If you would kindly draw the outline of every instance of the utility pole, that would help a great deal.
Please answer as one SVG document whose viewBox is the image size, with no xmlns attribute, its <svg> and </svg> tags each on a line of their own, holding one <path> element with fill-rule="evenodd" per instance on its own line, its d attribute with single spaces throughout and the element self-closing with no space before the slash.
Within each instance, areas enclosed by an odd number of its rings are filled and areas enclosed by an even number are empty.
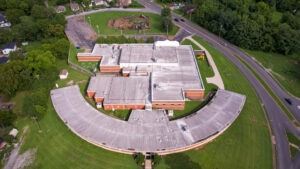
<svg viewBox="0 0 300 169">
<path fill-rule="evenodd" d="M 37 118 L 38 117 L 34 116 L 31 118 L 36 122 L 39 129 L 40 132 L 41 130 L 40 126 L 37 120 Z"/>
<path fill-rule="evenodd" d="M 220 35 L 222 27 L 223 27 L 222 23 L 220 26 L 219 33 L 219 41 L 221 41 Z"/>
<path fill-rule="evenodd" d="M 91 27 L 92 26 L 92 22 L 91 21 L 90 16 L 88 16 L 90 23 Z"/>
</svg>

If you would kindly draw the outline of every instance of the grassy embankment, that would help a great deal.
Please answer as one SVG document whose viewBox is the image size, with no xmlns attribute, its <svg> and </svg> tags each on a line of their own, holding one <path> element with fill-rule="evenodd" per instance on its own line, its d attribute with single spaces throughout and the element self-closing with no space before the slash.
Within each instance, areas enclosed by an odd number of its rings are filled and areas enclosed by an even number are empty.
<svg viewBox="0 0 300 169">
<path fill-rule="evenodd" d="M 114 18 L 120 18 L 125 16 L 138 15 L 142 15 L 149 16 L 150 18 L 150 30 L 146 30 L 143 32 L 139 33 L 139 31 L 135 30 L 126 30 L 122 31 L 123 34 L 141 34 L 142 35 L 145 31 L 145 34 L 153 33 L 154 34 L 166 34 L 161 31 L 161 16 L 157 14 L 150 13 L 134 12 L 123 12 L 117 11 L 119 12 L 112 11 L 108 11 L 110 12 L 100 12 L 88 15 L 85 16 L 87 23 L 91 21 L 91 25 L 94 29 L 97 33 L 98 32 L 97 25 L 99 26 L 99 31 L 101 35 L 121 35 L 121 32 L 121 31 L 114 28 L 108 28 L 107 26 L 109 19 Z M 173 30 L 169 32 L 169 35 L 175 35 L 179 28 L 174 25 Z M 89 19 L 90 16 L 90 21 Z"/>
<path fill-rule="evenodd" d="M 252 168 L 257 168 L 272 169 L 272 150 L 270 137 L 266 121 L 263 110 L 259 102 L 259 98 L 250 84 L 244 76 L 233 63 L 232 63 L 218 51 L 208 44 L 199 38 L 194 38 L 211 53 L 221 75 L 226 89 L 246 95 L 247 99 L 244 107 L 241 113 L 234 123 L 220 136 L 215 140 L 207 145 L 203 148 L 198 150 L 192 150 L 176 154 L 164 156 L 162 162 L 157 168 L 159 169 L 170 168 L 174 169 L 185 168 L 201 169 L 212 168 L 220 168 L 224 169 L 241 168 L 245 169 Z"/>
<path fill-rule="evenodd" d="M 259 51 L 243 50 L 246 52 L 251 56 L 255 58 L 258 62 L 262 64 L 263 67 L 267 69 L 274 78 L 274 79 L 278 81 L 280 85 L 290 93 L 295 96 L 299 98 L 300 98 L 300 57 L 295 55 L 286 56 L 284 55 L 273 53 L 268 53 Z"/>
<path fill-rule="evenodd" d="M 36 123 L 32 120 L 27 118 L 17 120 L 16 124 L 15 124 L 18 129 L 22 129 L 25 125 L 29 126 L 29 129 L 25 135 L 25 139 L 21 148 L 21 153 L 22 153 L 31 148 L 37 148 L 36 159 L 30 168 L 46 169 L 59 168 L 70 168 L 74 169 L 89 168 L 101 168 L 106 169 L 110 168 L 131 169 L 138 168 L 133 159 L 132 156 L 111 152 L 95 146 L 83 140 L 71 132 L 58 116 L 53 107 L 50 99 L 49 99 L 47 112 L 43 118 L 42 118 L 39 123 L 43 132 L 39 132 Z M 57 81 L 60 87 L 66 86 L 68 81 L 73 80 L 74 84 L 78 83 L 83 94 L 86 87 L 89 76 L 68 66 L 65 61 L 58 61 L 57 64 L 60 69 L 67 69 L 69 72 L 69 76 L 67 80 Z M 12 98 L 15 100 L 21 98 L 23 94 L 17 94 L 16 98 Z M 22 108 L 21 101 L 18 105 L 17 111 Z"/>
<path fill-rule="evenodd" d="M 285 113 L 290 120 L 295 124 L 293 125 L 300 126 L 299 122 L 295 119 L 295 118 L 289 111 L 286 107 L 277 96 L 273 91 L 267 84 L 259 75 L 257 72 L 252 69 L 253 68 L 249 66 L 244 60 L 239 57 L 235 55 L 245 66 L 249 69 L 260 82 L 263 86 L 268 92 L 277 103 L 280 107 Z"/>
</svg>

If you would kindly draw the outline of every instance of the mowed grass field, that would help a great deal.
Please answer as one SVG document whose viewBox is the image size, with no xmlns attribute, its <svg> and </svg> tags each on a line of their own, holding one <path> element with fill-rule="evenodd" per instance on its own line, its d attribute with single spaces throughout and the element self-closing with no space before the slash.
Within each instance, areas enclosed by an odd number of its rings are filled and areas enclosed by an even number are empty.
<svg viewBox="0 0 300 169">
<path fill-rule="evenodd" d="M 107 12 L 101 12 L 88 15 L 85 16 L 86 21 L 91 24 L 91 25 L 95 31 L 96 32 L 98 33 L 97 25 L 99 26 L 99 30 L 100 34 L 111 35 L 121 35 L 121 31 L 118 30 L 113 28 L 108 28 L 107 26 L 109 19 L 114 18 L 120 18 L 125 16 L 138 15 L 142 15 L 149 16 L 150 18 L 150 30 L 145 30 L 145 33 L 145 34 L 150 33 L 159 33 L 167 34 L 162 32 L 161 31 L 161 16 L 157 14 L 150 13 L 134 12 L 123 12 L 117 11 L 119 12 L 114 11 L 111 11 Z M 123 34 L 143 34 L 144 32 L 140 33 L 139 32 L 138 30 L 125 30 L 127 31 L 122 31 Z M 174 25 L 172 31 L 169 31 L 169 35 L 175 35 L 179 28 Z"/>
<path fill-rule="evenodd" d="M 39 123 L 43 132 L 39 132 L 37 125 L 33 120 L 27 118 L 19 120 L 15 124 L 18 129 L 22 129 L 26 124 L 29 128 L 25 135 L 23 143 L 21 147 L 21 154 L 30 149 L 37 148 L 36 160 L 34 162 L 29 168 L 36 169 L 105 169 L 137 169 L 139 168 L 135 163 L 132 156 L 108 151 L 93 145 L 83 140 L 68 129 L 58 116 L 52 105 L 51 99 L 49 99 L 47 112 L 43 118 L 42 118 Z M 89 76 L 68 66 L 66 61 L 58 61 L 58 67 L 68 69 L 69 73 L 69 76 L 67 80 L 57 81 L 60 86 L 66 86 L 66 83 L 71 80 L 78 83 L 83 94 L 85 86 L 86 87 Z"/>
<path fill-rule="evenodd" d="M 219 52 L 210 45 L 199 38 L 193 37 L 211 53 L 224 82 L 226 89 L 246 95 L 247 99 L 244 107 L 238 118 L 236 120 L 224 133 L 211 143 L 207 144 L 204 148 L 197 150 L 192 150 L 181 153 L 164 156 L 162 161 L 157 169 L 216 169 L 254 169 L 258 168 L 265 169 L 269 169 L 273 168 L 272 163 L 272 151 L 270 138 L 265 117 L 261 105 L 260 107 L 259 99 L 254 90 L 241 72 L 237 69 L 235 65 L 228 60 Z"/>
<path fill-rule="evenodd" d="M 271 72 L 272 76 L 278 81 L 280 85 L 290 93 L 295 96 L 299 98 L 300 98 L 300 57 L 295 55 L 286 56 L 284 55 L 273 53 L 268 53 L 259 51 L 245 50 L 251 57 L 253 57 L 259 62 L 267 69 Z"/>
</svg>

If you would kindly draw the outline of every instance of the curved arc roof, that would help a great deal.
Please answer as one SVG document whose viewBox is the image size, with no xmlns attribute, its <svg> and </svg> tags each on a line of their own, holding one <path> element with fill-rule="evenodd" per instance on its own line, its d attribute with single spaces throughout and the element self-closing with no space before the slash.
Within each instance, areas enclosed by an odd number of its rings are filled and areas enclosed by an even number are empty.
<svg viewBox="0 0 300 169">
<path fill-rule="evenodd" d="M 73 132 L 82 138 L 96 145 L 115 151 L 127 153 L 125 151 L 142 152 L 162 152 L 172 150 L 177 150 L 192 146 L 219 133 L 224 131 L 237 117 L 242 109 L 246 99 L 244 95 L 220 89 L 210 103 L 195 113 L 180 119 L 169 121 L 164 110 L 133 110 L 128 121 L 120 120 L 106 115 L 93 108 L 83 97 L 77 85 L 65 87 L 66 88 L 55 89 L 51 91 L 51 97 L 53 105 L 58 115 Z"/>
</svg>

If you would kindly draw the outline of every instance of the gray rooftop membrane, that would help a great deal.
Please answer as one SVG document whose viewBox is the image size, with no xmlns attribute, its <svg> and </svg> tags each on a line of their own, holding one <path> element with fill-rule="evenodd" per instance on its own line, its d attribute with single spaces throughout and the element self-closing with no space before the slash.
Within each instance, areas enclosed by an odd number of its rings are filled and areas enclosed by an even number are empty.
<svg viewBox="0 0 300 169">
<path fill-rule="evenodd" d="M 95 55 L 99 55 L 103 56 L 100 66 L 116 66 L 120 65 L 124 72 L 130 73 L 130 78 L 141 75 L 140 73 L 146 72 L 151 73 L 150 76 L 151 82 L 147 89 L 151 91 L 151 101 L 185 101 L 184 90 L 204 90 L 204 87 L 192 47 L 190 45 L 170 46 L 162 46 L 156 47 L 152 44 L 114 44 L 110 45 L 104 44 L 96 44 L 92 52 Z M 89 85 L 95 86 L 99 85 L 94 85 L 92 80 Z M 128 89 L 135 86 L 129 86 L 127 90 L 133 90 L 135 89 Z M 87 91 L 95 91 L 98 89 L 95 88 Z M 120 84 L 114 83 L 121 88 Z M 116 88 L 113 84 L 112 88 Z"/>
<path fill-rule="evenodd" d="M 91 77 L 90 83 L 87 90 L 88 92 L 91 91 L 96 92 L 95 97 L 96 98 L 104 98 L 104 104 L 109 105 L 144 105 L 149 102 L 149 77 L 147 76 L 137 76 L 129 78 L 127 77 L 110 77 L 99 76 L 95 77 Z"/>
<path fill-rule="evenodd" d="M 79 87 L 76 85 L 58 89 L 51 90 L 51 97 L 53 105 L 57 113 L 62 120 L 72 131 L 84 139 L 100 145 L 103 145 L 121 150 L 131 150 L 137 152 L 152 152 L 174 150 L 192 145 L 198 142 L 226 129 L 237 117 L 242 109 L 246 99 L 244 95 L 224 90 L 218 90 L 211 102 L 195 113 L 177 120 L 169 121 L 164 110 L 133 110 L 128 121 L 119 120 L 104 114 L 100 112 L 87 103 L 81 94 Z"/>
</svg>

